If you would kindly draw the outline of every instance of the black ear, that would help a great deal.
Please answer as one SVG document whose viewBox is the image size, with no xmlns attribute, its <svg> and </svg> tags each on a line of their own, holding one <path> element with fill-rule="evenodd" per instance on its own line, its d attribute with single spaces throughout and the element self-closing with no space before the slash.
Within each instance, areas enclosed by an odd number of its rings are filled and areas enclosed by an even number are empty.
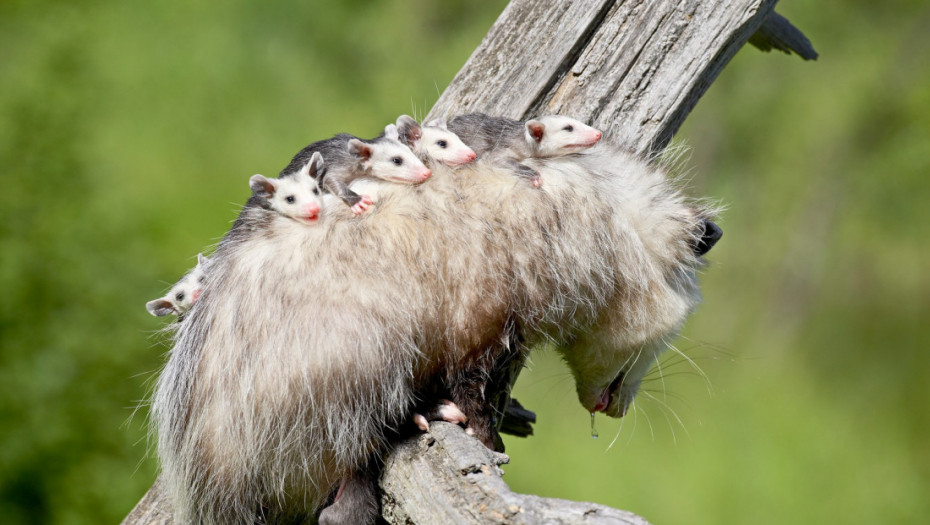
<svg viewBox="0 0 930 525">
<path fill-rule="evenodd" d="M 537 143 L 541 142 L 545 132 L 545 125 L 541 122 L 537 120 L 531 120 L 526 122 L 525 126 L 527 135 L 528 137 Z"/>
<path fill-rule="evenodd" d="M 407 115 L 402 115 L 396 120 L 396 125 L 400 138 L 401 142 L 409 146 L 413 146 L 422 136 L 422 130 L 420 124 L 414 119 Z"/>
<path fill-rule="evenodd" d="M 276 185 L 274 181 L 267 178 L 257 173 L 250 178 L 250 187 L 254 195 L 264 198 L 269 198 L 274 195 L 276 189 Z"/>
<path fill-rule="evenodd" d="M 704 231 L 694 249 L 695 256 L 702 256 L 708 252 L 722 237 L 723 233 L 721 228 L 710 220 L 704 220 L 703 223 Z"/>
<path fill-rule="evenodd" d="M 153 300 L 146 303 L 146 309 L 154 316 L 163 316 L 174 313 L 178 313 L 175 307 L 170 301 L 161 298 L 159 299 Z"/>
<path fill-rule="evenodd" d="M 371 146 L 357 139 L 352 139 L 348 141 L 348 149 L 349 153 L 357 157 L 362 161 L 366 161 L 369 160 L 373 152 Z"/>
</svg>

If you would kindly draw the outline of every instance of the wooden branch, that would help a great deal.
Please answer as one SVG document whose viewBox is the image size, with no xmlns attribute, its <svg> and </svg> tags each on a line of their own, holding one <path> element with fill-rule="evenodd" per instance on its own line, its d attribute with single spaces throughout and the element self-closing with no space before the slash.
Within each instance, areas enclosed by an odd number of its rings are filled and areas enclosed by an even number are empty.
<svg viewBox="0 0 930 525">
<path fill-rule="evenodd" d="M 175 523 L 173 517 L 173 508 L 170 500 L 166 492 L 161 476 L 159 476 L 147 492 L 126 518 L 122 521 L 122 525 L 171 525 Z"/>
<path fill-rule="evenodd" d="M 458 427 L 448 423 L 436 422 L 431 425 L 431 432 L 407 441 L 395 449 L 387 459 L 381 484 L 383 490 L 382 513 L 388 523 L 399 524 L 419 523 L 482 524 L 516 524 L 571 523 L 633 525 L 648 525 L 644 519 L 631 513 L 599 505 L 513 493 L 502 480 L 499 465 L 509 462 L 506 455 L 493 452 L 482 446 L 473 446 L 477 442 Z"/>
<path fill-rule="evenodd" d="M 522 119 L 549 113 L 570 115 L 601 129 L 604 133 L 638 153 L 651 153 L 663 150 L 701 96 L 740 47 L 760 28 L 775 6 L 776 0 L 665 1 L 581 0 L 573 2 L 514 0 L 504 11 L 484 40 L 437 102 L 427 118 L 448 117 L 459 113 L 479 111 Z"/>
<path fill-rule="evenodd" d="M 480 45 L 437 102 L 427 118 L 447 117 L 468 112 L 482 112 L 522 119 L 551 112 L 569 115 L 601 128 L 605 134 L 636 152 L 648 154 L 663 150 L 695 104 L 730 59 L 773 14 L 774 0 L 653 0 L 514 0 L 503 12 Z M 391 523 L 605 523 L 642 524 L 646 521 L 630 513 L 597 505 L 513 494 L 503 482 L 498 467 L 505 460 L 451 425 L 434 422 L 431 434 L 408 439 L 387 455 L 382 480 L 384 517 Z M 506 414 L 510 390 L 523 364 L 523 355 L 516 333 L 505 358 L 496 367 L 485 395 L 498 414 Z M 122 524 L 131 525 L 171 523 L 170 504 L 157 482 Z M 792 48 L 804 58 L 809 42 L 791 25 L 791 31 L 778 19 L 768 27 L 763 40 L 776 49 Z"/>
</svg>

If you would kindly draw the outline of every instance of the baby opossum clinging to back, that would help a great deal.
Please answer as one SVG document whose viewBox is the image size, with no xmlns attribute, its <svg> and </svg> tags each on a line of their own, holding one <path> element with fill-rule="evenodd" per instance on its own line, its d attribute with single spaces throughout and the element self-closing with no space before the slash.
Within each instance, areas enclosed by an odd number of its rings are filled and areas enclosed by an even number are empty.
<svg viewBox="0 0 930 525">
<path fill-rule="evenodd" d="M 604 144 L 573 156 L 525 161 L 548 181 L 540 190 L 516 182 L 507 171 L 481 161 L 453 170 L 437 165 L 437 175 L 417 190 L 386 183 L 375 188 L 379 203 L 369 221 L 354 221 L 349 207 L 336 206 L 313 229 L 248 206 L 211 260 L 211 284 L 176 334 L 175 345 L 156 386 L 152 407 L 164 477 L 181 523 L 250 523 L 313 515 L 340 484 L 366 469 L 385 447 L 385 432 L 408 420 L 420 389 L 438 375 L 485 364 L 516 325 L 529 346 L 541 340 L 557 342 L 575 377 L 581 402 L 587 409 L 622 415 L 647 367 L 699 301 L 696 272 L 703 264 L 700 253 L 713 243 L 712 210 L 686 200 L 656 168 Z M 371 507 L 362 515 L 325 517 L 362 522 L 371 520 Z"/>
<path fill-rule="evenodd" d="M 470 147 L 463 143 L 459 137 L 448 129 L 444 121 L 434 120 L 422 126 L 415 120 L 407 115 L 402 115 L 397 119 L 396 124 L 386 127 L 385 134 L 398 140 L 409 147 L 425 162 L 432 160 L 451 166 L 461 166 L 474 161 L 477 155 Z"/>
<path fill-rule="evenodd" d="M 372 140 L 363 140 L 343 132 L 331 138 L 313 143 L 301 150 L 281 173 L 280 178 L 288 177 L 307 164 L 313 153 L 320 153 L 325 163 L 324 170 L 316 175 L 319 185 L 345 202 L 356 215 L 366 211 L 373 202 L 369 195 L 357 195 L 347 185 L 360 178 L 371 178 L 406 184 L 418 184 L 430 177 L 431 172 L 413 153 L 410 149 L 391 137 L 380 136 Z"/>
<path fill-rule="evenodd" d="M 599 141 L 602 135 L 600 131 L 570 117 L 555 115 L 546 116 L 524 122 L 503 117 L 493 117 L 478 112 L 455 117 L 448 124 L 448 129 L 457 135 L 480 156 L 488 156 L 490 161 L 501 164 L 512 169 L 519 176 L 527 179 L 537 188 L 542 182 L 539 172 L 523 162 L 527 159 L 556 157 L 578 152 L 591 147 Z"/>
<path fill-rule="evenodd" d="M 154 316 L 164 316 L 169 314 L 182 315 L 198 300 L 203 291 L 204 283 L 206 279 L 206 270 L 209 260 L 201 254 L 197 254 L 197 265 L 178 280 L 164 296 L 146 303 L 146 309 Z"/>
<path fill-rule="evenodd" d="M 253 192 L 253 198 L 251 202 L 275 211 L 285 216 L 312 224 L 318 220 L 320 211 L 319 189 L 317 185 L 317 177 L 324 169 L 321 153 L 313 153 L 310 158 L 300 170 L 290 176 L 276 179 L 269 179 L 259 174 L 253 175 L 250 179 L 250 187 Z"/>
</svg>

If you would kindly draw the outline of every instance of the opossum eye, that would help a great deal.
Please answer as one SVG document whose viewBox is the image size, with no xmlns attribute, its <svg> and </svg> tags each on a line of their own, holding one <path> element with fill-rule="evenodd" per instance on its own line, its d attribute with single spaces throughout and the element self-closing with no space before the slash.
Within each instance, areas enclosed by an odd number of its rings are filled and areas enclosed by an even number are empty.
<svg viewBox="0 0 930 525">
<path fill-rule="evenodd" d="M 176 302 L 177 301 L 179 302 L 184 300 L 185 294 L 184 292 L 180 292 L 175 295 Z"/>
<path fill-rule="evenodd" d="M 391 159 L 394 164 L 399 166 L 403 164 L 403 160 L 401 157 L 397 156 L 398 157 L 394 157 Z"/>
<path fill-rule="evenodd" d="M 205 282 L 206 277 L 205 275 L 198 277 L 198 283 L 202 283 L 201 284 Z"/>
<path fill-rule="evenodd" d="M 573 131 L 573 127 L 572 125 L 568 125 L 563 128 L 564 131 L 572 132 Z"/>
<path fill-rule="evenodd" d="M 295 196 L 291 195 L 287 195 L 284 200 L 285 200 L 287 203 L 292 204 L 296 202 L 296 200 Z"/>
<path fill-rule="evenodd" d="M 446 148 L 447 146 L 447 142 L 444 140 L 439 140 L 437 143 L 438 146 L 442 148 Z"/>
<path fill-rule="evenodd" d="M 312 190 L 314 195 L 319 195 L 320 193 L 319 189 L 317 188 L 315 188 Z"/>
</svg>

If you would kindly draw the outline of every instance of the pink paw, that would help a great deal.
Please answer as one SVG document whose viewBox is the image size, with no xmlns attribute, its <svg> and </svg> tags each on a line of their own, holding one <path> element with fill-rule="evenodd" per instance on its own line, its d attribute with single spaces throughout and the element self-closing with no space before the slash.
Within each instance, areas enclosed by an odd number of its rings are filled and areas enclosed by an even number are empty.
<svg viewBox="0 0 930 525">
<path fill-rule="evenodd" d="M 539 188 L 542 184 L 542 180 L 541 177 L 537 176 L 532 178 L 531 179 L 532 186 L 535 188 Z"/>
<path fill-rule="evenodd" d="M 439 414 L 442 419 L 443 420 L 451 423 L 462 424 L 466 423 L 468 419 L 466 415 L 452 402 L 447 400 L 441 400 L 442 404 L 439 409 Z"/>
<path fill-rule="evenodd" d="M 362 195 L 361 200 L 352 206 L 351 208 L 354 214 L 358 215 L 368 210 L 373 203 L 373 201 L 371 197 L 367 195 Z"/>
<path fill-rule="evenodd" d="M 465 424 L 468 420 L 467 416 L 453 403 L 447 400 L 441 400 L 439 404 L 425 414 L 414 413 L 412 417 L 413 423 L 424 432 L 429 432 L 429 420 L 440 420 L 456 424 Z"/>
<path fill-rule="evenodd" d="M 429 424 L 426 418 L 421 414 L 415 413 L 412 418 L 414 423 L 418 428 L 424 432 L 429 432 Z"/>
</svg>

